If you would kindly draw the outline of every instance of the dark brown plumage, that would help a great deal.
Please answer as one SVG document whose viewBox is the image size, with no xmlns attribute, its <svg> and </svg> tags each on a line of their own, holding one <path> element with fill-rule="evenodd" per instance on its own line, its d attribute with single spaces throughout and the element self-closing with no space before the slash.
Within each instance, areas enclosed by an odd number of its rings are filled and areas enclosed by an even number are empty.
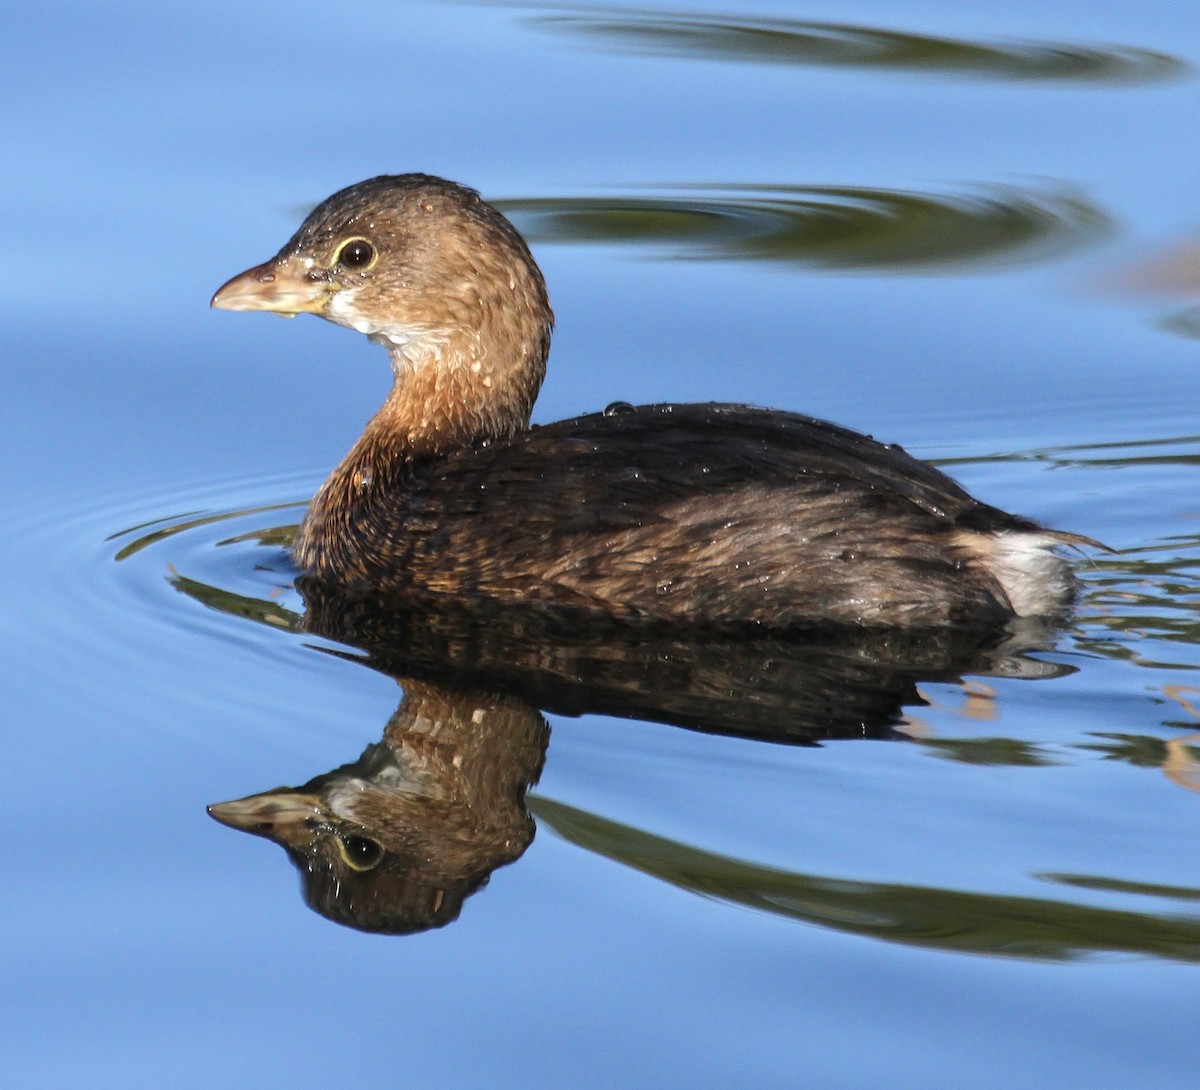
<svg viewBox="0 0 1200 1090">
<path fill-rule="evenodd" d="M 395 374 L 394 389 L 352 450 L 315 497 L 294 547 L 299 566 L 333 584 L 501 602 L 578 614 L 727 626 L 746 623 L 780 630 L 815 623 L 898 626 L 1001 623 L 1015 615 L 1052 615 L 1069 605 L 1074 578 L 1054 546 L 1088 540 L 1044 529 L 975 500 L 941 472 L 869 437 L 811 418 L 735 405 L 614 406 L 600 413 L 529 430 L 529 415 L 544 373 L 553 319 L 540 272 L 516 230 L 472 190 L 421 174 L 370 179 L 323 201 L 275 258 L 232 279 L 213 298 L 213 306 L 293 314 L 306 311 L 358 330 L 389 348 Z"/>
</svg>

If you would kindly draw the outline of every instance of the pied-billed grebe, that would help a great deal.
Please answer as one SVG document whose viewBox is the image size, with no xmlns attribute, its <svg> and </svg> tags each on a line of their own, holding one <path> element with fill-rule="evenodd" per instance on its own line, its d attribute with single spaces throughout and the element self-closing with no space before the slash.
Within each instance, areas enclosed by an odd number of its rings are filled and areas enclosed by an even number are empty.
<svg viewBox="0 0 1200 1090">
<path fill-rule="evenodd" d="M 603 412 L 531 429 L 530 413 L 544 375 L 553 320 L 542 276 L 519 232 L 473 190 L 429 175 L 380 176 L 342 190 L 320 204 L 274 258 L 231 279 L 212 298 L 214 308 L 314 314 L 359 331 L 388 349 L 394 372 L 393 390 L 351 451 L 313 498 L 294 547 L 296 563 L 320 579 L 340 585 L 548 607 L 572 613 L 722 625 L 748 623 L 781 629 L 825 622 L 891 626 L 997 623 L 1015 616 L 1056 614 L 1072 599 L 1073 572 L 1054 546 L 1088 540 L 1051 530 L 975 500 L 949 478 L 894 446 L 809 417 L 728 404 L 613 406 Z"/>
</svg>

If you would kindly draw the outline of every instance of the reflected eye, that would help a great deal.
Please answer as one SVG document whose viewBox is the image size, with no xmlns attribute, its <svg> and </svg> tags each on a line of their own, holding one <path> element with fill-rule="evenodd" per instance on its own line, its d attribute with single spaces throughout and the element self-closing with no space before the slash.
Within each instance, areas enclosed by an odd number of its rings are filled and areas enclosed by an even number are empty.
<svg viewBox="0 0 1200 1090">
<path fill-rule="evenodd" d="M 364 871 L 376 866 L 383 856 L 383 849 L 377 842 L 361 835 L 351 835 L 342 838 L 343 854 L 347 863 L 356 870 Z"/>
<path fill-rule="evenodd" d="M 337 257 L 337 263 L 346 268 L 355 269 L 363 269 L 372 264 L 376 256 L 376 251 L 373 245 L 365 239 L 360 238 L 347 241 L 339 251 Z"/>
</svg>

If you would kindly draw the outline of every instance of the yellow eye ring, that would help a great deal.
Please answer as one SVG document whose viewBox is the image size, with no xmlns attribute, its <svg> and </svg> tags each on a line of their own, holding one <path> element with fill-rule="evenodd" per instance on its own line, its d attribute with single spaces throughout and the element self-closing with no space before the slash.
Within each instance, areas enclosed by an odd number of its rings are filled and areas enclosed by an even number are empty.
<svg viewBox="0 0 1200 1090">
<path fill-rule="evenodd" d="M 347 865 L 356 871 L 363 872 L 373 869 L 383 859 L 384 849 L 377 842 L 365 836 L 352 834 L 338 837 L 340 853 Z"/>
<path fill-rule="evenodd" d="M 370 241 L 362 237 L 354 237 L 343 242 L 337 252 L 335 263 L 344 268 L 359 272 L 367 270 L 376 262 L 378 255 L 376 248 Z"/>
</svg>

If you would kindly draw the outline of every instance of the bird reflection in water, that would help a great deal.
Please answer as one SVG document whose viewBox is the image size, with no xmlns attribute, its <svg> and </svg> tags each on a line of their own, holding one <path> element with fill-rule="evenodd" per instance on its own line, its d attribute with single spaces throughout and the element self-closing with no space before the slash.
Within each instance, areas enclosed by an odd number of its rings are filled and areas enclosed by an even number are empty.
<svg viewBox="0 0 1200 1090">
<path fill-rule="evenodd" d="M 923 704 L 916 687 L 919 681 L 956 681 L 965 673 L 1028 677 L 1056 677 L 1071 670 L 1025 654 L 1053 637 L 1047 630 L 822 631 L 786 639 L 682 636 L 666 628 L 567 624 L 547 614 L 490 613 L 480 608 L 426 609 L 411 601 L 402 608 L 332 591 L 312 580 L 299 581 L 306 600 L 303 629 L 364 651 L 359 661 L 400 681 L 404 696 L 379 740 L 357 759 L 293 789 L 280 788 L 208 808 L 225 825 L 276 841 L 298 867 L 309 907 L 337 923 L 368 931 L 403 934 L 444 926 L 458 917 L 465 899 L 485 884 L 493 870 L 520 857 L 535 836 L 524 795 L 539 777 L 550 732 L 541 710 L 564 715 L 600 714 L 660 722 L 689 729 L 768 742 L 809 745 L 831 738 L 900 738 L 903 707 Z"/>
<path fill-rule="evenodd" d="M 464 899 L 485 883 L 494 869 L 521 856 L 533 838 L 534 823 L 524 805 L 525 792 L 540 774 L 549 733 L 544 717 L 518 699 L 501 695 L 458 693 L 425 682 L 406 681 L 403 699 L 385 729 L 382 740 L 368 747 L 358 760 L 318 776 L 299 788 L 277 789 L 208 807 L 211 815 L 223 824 L 272 839 L 285 848 L 302 875 L 305 899 L 312 908 L 333 921 L 368 931 L 403 933 L 439 927 L 457 918 Z"/>
</svg>

